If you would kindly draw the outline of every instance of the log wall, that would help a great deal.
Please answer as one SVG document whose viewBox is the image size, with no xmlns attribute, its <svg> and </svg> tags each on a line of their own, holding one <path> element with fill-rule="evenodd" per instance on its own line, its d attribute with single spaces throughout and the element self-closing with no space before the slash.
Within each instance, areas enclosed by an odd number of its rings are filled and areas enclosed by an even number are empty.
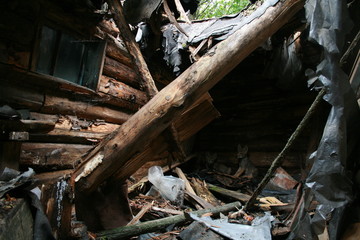
<svg viewBox="0 0 360 240">
<path fill-rule="evenodd" d="M 238 145 L 248 146 L 248 157 L 255 167 L 266 170 L 285 145 L 288 139 L 302 119 L 316 95 L 307 89 L 306 79 L 302 79 L 302 87 L 297 87 L 285 89 L 279 87 L 275 78 L 269 78 L 267 72 L 267 60 L 269 56 L 264 50 L 258 49 L 235 69 L 222 81 L 209 92 L 214 99 L 214 104 L 222 116 L 205 127 L 198 136 L 195 149 L 201 153 L 201 161 L 206 161 L 209 168 L 222 165 L 227 169 L 232 168 L 232 175 L 239 165 L 240 159 L 237 158 Z M 308 127 L 305 134 L 301 136 L 296 145 L 285 158 L 284 167 L 288 169 L 299 169 L 305 165 L 305 160 L 311 152 L 311 144 L 310 133 L 314 133 L 322 128 L 314 123 L 328 114 L 321 112 Z"/>
</svg>

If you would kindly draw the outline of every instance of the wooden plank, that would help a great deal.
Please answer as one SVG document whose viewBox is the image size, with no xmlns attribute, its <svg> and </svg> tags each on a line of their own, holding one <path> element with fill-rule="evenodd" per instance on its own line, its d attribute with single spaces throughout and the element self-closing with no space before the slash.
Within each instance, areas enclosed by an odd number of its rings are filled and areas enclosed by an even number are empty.
<svg viewBox="0 0 360 240">
<path fill-rule="evenodd" d="M 23 143 L 21 148 L 20 161 L 20 165 L 24 167 L 32 167 L 35 171 L 42 172 L 52 170 L 73 169 L 84 154 L 88 152 L 92 147 L 88 145 L 72 144 L 65 144 L 43 143 Z"/>
<path fill-rule="evenodd" d="M 274 6 L 269 8 L 260 16 L 234 33 L 228 38 L 215 46 L 204 56 L 185 71 L 175 80 L 164 88 L 105 141 L 102 141 L 88 156 L 82 165 L 77 168 L 72 177 L 72 181 L 76 184 L 76 188 L 80 191 L 90 192 L 94 190 L 103 182 L 124 166 L 133 155 L 148 146 L 149 142 L 160 134 L 164 129 L 168 127 L 173 119 L 181 114 L 184 109 L 189 106 L 199 97 L 205 93 L 219 81 L 254 50 L 286 23 L 289 19 L 303 7 L 304 2 L 301 0 L 290 0 L 285 2 L 279 2 Z M 87 169 L 92 169 L 89 171 L 84 171 Z"/>
</svg>

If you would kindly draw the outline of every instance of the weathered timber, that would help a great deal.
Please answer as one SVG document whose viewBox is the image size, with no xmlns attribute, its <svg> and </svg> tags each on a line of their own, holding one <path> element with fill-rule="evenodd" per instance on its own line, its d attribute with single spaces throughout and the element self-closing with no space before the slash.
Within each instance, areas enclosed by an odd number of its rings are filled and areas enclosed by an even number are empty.
<svg viewBox="0 0 360 240">
<path fill-rule="evenodd" d="M 107 34 L 105 39 L 107 40 L 106 55 L 124 64 L 129 67 L 132 67 L 133 64 L 131 56 L 128 52 L 126 48 L 121 42 L 111 35 Z"/>
<path fill-rule="evenodd" d="M 101 30 L 112 36 L 116 38 L 119 34 L 120 32 L 118 28 L 112 19 L 108 20 L 105 20 L 105 19 L 100 22 L 99 22 L 98 26 L 99 26 Z M 128 52 L 127 48 L 125 47 L 124 46 L 124 51 Z M 122 41 L 121 43 L 123 43 Z"/>
<path fill-rule="evenodd" d="M 136 88 L 139 88 L 139 78 L 136 72 L 131 68 L 111 58 L 107 57 L 106 56 L 103 70 L 103 74 L 110 77 L 114 78 Z"/>
<path fill-rule="evenodd" d="M 127 178 L 134 173 L 141 167 L 146 163 L 158 158 L 159 158 L 160 154 L 164 152 L 165 152 L 168 147 L 168 145 L 166 141 L 163 136 L 160 135 L 158 138 L 151 142 L 149 146 L 144 150 L 134 155 L 132 159 L 129 159 L 126 163 L 119 171 L 115 173 L 116 178 L 125 180 Z M 167 158 L 169 154 L 166 154 Z"/>
<path fill-rule="evenodd" d="M 191 183 L 197 195 L 204 199 L 208 202 L 215 206 L 221 205 L 221 202 L 210 192 L 206 186 L 207 184 L 196 178 L 191 178 Z"/>
<path fill-rule="evenodd" d="M 189 192 L 195 195 L 196 195 L 195 191 L 194 190 L 190 184 L 190 183 L 187 178 L 183 171 L 179 168 L 177 167 L 176 166 L 175 171 L 179 178 L 183 180 L 185 184 L 185 189 Z"/>
<path fill-rule="evenodd" d="M 22 166 L 26 166 L 31 167 L 38 171 L 50 170 L 73 169 L 78 162 L 84 154 L 93 147 L 88 145 L 72 144 L 61 144 L 39 143 L 23 143 L 21 148 L 20 163 Z"/>
<path fill-rule="evenodd" d="M 139 74 L 142 87 L 144 88 L 147 94 L 149 99 L 153 98 L 158 92 L 158 90 L 152 77 L 144 58 L 138 45 L 135 41 L 133 34 L 132 34 L 128 25 L 126 22 L 120 2 L 113 0 L 109 0 L 110 6 L 115 14 L 114 19 L 119 29 L 121 29 L 120 34 L 129 52 L 132 57 L 136 67 L 137 73 Z M 170 150 L 175 158 L 183 159 L 185 158 L 185 154 L 180 143 L 176 129 L 172 123 L 163 133 L 167 139 L 170 146 Z"/>
<path fill-rule="evenodd" d="M 22 120 L 18 119 L 20 120 L 0 120 L 1 128 L 1 130 L 6 131 L 18 131 L 37 132 L 46 132 L 52 130 L 55 126 L 55 122 L 50 120 Z"/>
<path fill-rule="evenodd" d="M 140 106 L 144 105 L 148 100 L 146 93 L 134 88 L 127 85 L 121 82 L 103 75 L 100 79 L 99 91 L 125 100 L 131 102 L 138 104 Z"/>
<path fill-rule="evenodd" d="M 157 89 L 148 68 L 144 58 L 143 57 L 141 51 L 139 47 L 135 41 L 133 34 L 132 34 L 124 16 L 122 7 L 119 1 L 112 0 L 108 0 L 110 7 L 114 14 L 114 18 L 115 22 L 119 29 L 121 29 L 120 34 L 123 41 L 128 50 L 130 55 L 131 55 L 136 67 L 141 80 L 143 86 L 148 94 L 149 98 L 151 98 L 157 94 Z"/>
<path fill-rule="evenodd" d="M 291 0 L 284 2 L 278 2 L 275 6 L 270 7 L 260 16 L 237 31 L 227 39 L 214 46 L 209 52 L 185 71 L 175 80 L 163 89 L 127 121 L 105 141 L 99 144 L 88 156 L 82 165 L 77 168 L 71 179 L 76 183 L 76 188 L 82 191 L 93 191 L 100 184 L 111 176 L 119 169 L 137 152 L 139 152 L 147 146 L 151 140 L 160 134 L 164 129 L 170 125 L 172 119 L 180 115 L 183 109 L 191 105 L 197 97 L 201 96 L 218 82 L 238 64 L 289 20 L 292 16 L 302 8 L 304 0 Z M 85 168 L 91 168 L 92 170 L 85 173 Z"/>
<path fill-rule="evenodd" d="M 198 205 L 199 204 L 202 208 L 207 209 L 215 207 L 211 204 L 207 202 L 207 201 L 200 197 L 195 194 L 193 194 L 187 191 L 185 191 L 185 199 L 190 200 L 191 202 L 195 201 Z"/>
<path fill-rule="evenodd" d="M 207 184 L 209 189 L 209 190 L 224 196 L 229 197 L 233 199 L 240 200 L 238 201 L 244 202 L 248 201 L 250 199 L 250 195 L 245 194 L 238 192 L 230 190 L 217 186 L 211 184 Z"/>
<path fill-rule="evenodd" d="M 257 197 L 267 184 L 273 176 L 277 168 L 280 167 L 283 161 L 284 157 L 290 149 L 294 144 L 298 137 L 303 131 L 316 111 L 317 107 L 319 106 L 322 101 L 323 96 L 326 94 L 326 88 L 322 88 L 319 93 L 302 120 L 297 127 L 294 132 L 290 137 L 283 149 L 275 159 L 260 183 L 258 185 L 251 197 L 247 202 L 243 210 L 248 210 L 254 203 Z"/>
<path fill-rule="evenodd" d="M 130 226 L 126 226 L 106 231 L 101 232 L 96 234 L 97 239 L 127 239 L 132 236 L 136 236 L 141 234 L 155 231 L 161 229 L 165 228 L 172 224 L 177 224 L 188 221 L 192 221 L 190 217 L 188 217 L 184 214 L 181 215 L 173 216 L 156 220 L 145 222 Z M 206 213 L 214 213 L 212 214 L 225 213 L 240 208 L 241 204 L 238 202 L 234 202 L 228 204 L 210 209 L 205 209 L 192 212 L 198 216 L 200 216 Z"/>
<path fill-rule="evenodd" d="M 44 104 L 40 111 L 44 113 L 57 114 L 59 113 L 69 115 L 76 115 L 76 116 L 88 119 L 103 119 L 108 122 L 117 123 L 121 124 L 128 120 L 130 116 L 130 114 L 116 110 L 106 107 L 94 105 L 90 103 L 75 101 L 65 98 L 58 97 L 49 95 L 50 96 L 46 96 Z"/>
<path fill-rule="evenodd" d="M 40 142 L 63 143 L 67 143 L 88 144 L 93 144 L 101 141 L 106 135 L 106 133 L 87 132 L 83 131 L 75 131 L 64 129 L 55 129 L 51 131 L 46 133 L 30 133 L 29 140 L 32 142 Z"/>
<path fill-rule="evenodd" d="M 197 195 L 191 185 L 186 176 L 180 168 L 176 167 L 175 170 L 175 171 L 179 178 L 183 180 L 185 184 L 185 190 L 191 194 L 193 195 L 187 195 L 191 198 L 193 196 L 197 196 Z M 197 203 L 195 201 L 194 205 L 196 209 L 200 209 L 205 208 L 204 206 L 202 207 Z"/>
<path fill-rule="evenodd" d="M 32 177 L 36 180 L 36 185 L 40 186 L 41 184 L 50 185 L 48 184 L 53 184 L 59 180 L 69 178 L 71 174 L 74 171 L 71 169 L 67 169 L 69 170 L 65 170 L 46 172 L 37 174 Z"/>
<path fill-rule="evenodd" d="M 116 130 L 120 125 L 116 124 L 109 123 L 102 120 L 92 120 L 90 121 L 85 119 L 81 120 L 75 116 L 67 115 L 58 115 L 44 114 L 35 112 L 31 112 L 31 118 L 39 120 L 44 119 L 48 119 L 56 122 L 54 131 L 54 135 L 58 135 L 57 130 L 62 131 L 72 131 L 69 129 L 72 129 L 76 124 L 80 124 L 81 121 L 86 122 L 86 128 L 84 129 L 80 129 L 79 134 L 81 134 L 81 132 L 86 132 L 90 133 L 103 134 L 105 135 L 110 133 Z M 48 133 L 51 135 L 52 131 Z M 91 124 L 88 123 L 91 122 Z M 77 133 L 72 133 L 75 134 Z"/>
<path fill-rule="evenodd" d="M 106 104 L 122 108 L 133 111 L 136 111 L 142 106 L 131 101 L 115 97 L 99 92 L 98 93 L 88 88 L 66 81 L 62 79 L 47 75 L 25 71 L 25 70 L 0 64 L 0 71 L 4 73 L 1 77 L 5 80 L 0 82 L 0 100 L 7 103 L 23 108 L 24 106 L 36 111 L 40 110 L 45 98 L 45 93 L 52 95 L 55 93 L 47 93 L 50 91 L 56 91 L 56 95 L 70 93 L 74 96 L 85 101 L 89 99 L 99 104 Z M 16 83 L 17 87 L 13 87 Z"/>
</svg>

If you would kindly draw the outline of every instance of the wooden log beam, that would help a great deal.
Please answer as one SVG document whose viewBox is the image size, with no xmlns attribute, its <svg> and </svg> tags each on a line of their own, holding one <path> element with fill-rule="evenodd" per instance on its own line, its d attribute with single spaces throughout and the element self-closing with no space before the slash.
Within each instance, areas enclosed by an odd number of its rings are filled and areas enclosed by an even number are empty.
<svg viewBox="0 0 360 240">
<path fill-rule="evenodd" d="M 56 92 L 56 95 L 64 95 L 70 92 L 73 97 L 87 101 L 90 99 L 98 104 L 106 104 L 126 109 L 132 111 L 137 111 L 141 105 L 134 102 L 109 95 L 101 92 L 97 92 L 79 85 L 51 76 L 42 74 L 29 72 L 19 68 L 13 67 L 0 63 L 0 72 L 5 73 L 1 76 L 3 80 L 0 83 L 0 101 L 6 103 L 22 108 L 26 107 L 35 111 L 40 111 L 43 104 L 44 104 L 45 98 L 43 91 L 45 89 L 46 93 L 52 90 Z M 61 110 L 57 113 L 63 114 Z M 50 95 L 54 95 L 55 93 L 50 93 Z"/>
<path fill-rule="evenodd" d="M 73 169 L 77 162 L 82 156 L 93 147 L 88 145 L 74 144 L 64 144 L 42 143 L 23 143 L 21 148 L 20 163 L 23 166 L 32 167 L 37 171 L 52 170 Z"/>
<path fill-rule="evenodd" d="M 158 90 L 152 77 L 145 60 L 138 45 L 135 41 L 134 37 L 125 19 L 120 1 L 114 0 L 108 0 L 111 8 L 114 14 L 114 19 L 119 29 L 121 29 L 120 34 L 135 64 L 137 72 L 140 77 L 142 87 L 144 88 L 147 94 L 149 99 L 153 98 L 158 92 Z M 181 159 L 181 160 L 185 158 L 185 154 L 181 146 L 175 126 L 172 123 L 163 133 L 170 143 L 170 147 L 171 151 L 175 157 Z"/>
<path fill-rule="evenodd" d="M 103 75 L 102 77 L 101 75 L 100 82 L 99 91 L 127 101 L 135 103 L 139 105 L 139 106 L 143 106 L 148 100 L 146 93 L 134 88 L 127 85 L 121 82 Z"/>
<path fill-rule="evenodd" d="M 175 80 L 162 90 L 143 107 L 136 113 L 105 141 L 98 145 L 87 157 L 82 165 L 77 168 L 72 177 L 72 181 L 76 182 L 76 189 L 83 191 L 92 191 L 103 182 L 110 177 L 125 164 L 135 153 L 143 150 L 149 143 L 154 138 L 170 125 L 172 119 L 180 115 L 183 110 L 189 106 L 199 97 L 209 90 L 238 64 L 272 35 L 303 7 L 304 0 L 289 0 L 284 2 L 280 1 L 273 6 L 268 8 L 264 13 L 237 31 L 228 38 L 215 46 L 204 56 L 185 71 Z"/>
<path fill-rule="evenodd" d="M 127 66 L 111 58 L 107 57 L 106 56 L 103 70 L 103 74 L 116 79 L 136 88 L 139 88 L 139 81 L 137 73 L 134 70 Z"/>
<path fill-rule="evenodd" d="M 106 55 L 124 64 L 129 67 L 132 67 L 133 64 L 131 56 L 128 52 L 127 50 L 116 38 L 109 34 L 106 34 L 107 45 L 106 50 Z"/>
<path fill-rule="evenodd" d="M 76 115 L 76 116 L 88 119 L 103 119 L 108 122 L 117 123 L 121 124 L 129 119 L 131 115 L 127 113 L 112 109 L 107 107 L 94 105 L 90 103 L 75 101 L 66 98 L 48 95 L 47 95 L 44 103 L 42 109 L 41 107 L 41 112 L 46 113 L 53 114 L 57 114 L 59 113 L 67 115 Z"/>
</svg>

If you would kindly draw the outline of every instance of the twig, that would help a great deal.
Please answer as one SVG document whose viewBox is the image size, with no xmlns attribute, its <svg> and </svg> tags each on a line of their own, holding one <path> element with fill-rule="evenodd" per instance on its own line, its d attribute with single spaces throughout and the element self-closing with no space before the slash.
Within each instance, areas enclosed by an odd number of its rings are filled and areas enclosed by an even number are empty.
<svg viewBox="0 0 360 240">
<path fill-rule="evenodd" d="M 324 96 L 326 92 L 325 88 L 322 88 L 322 89 L 318 94 L 316 98 L 310 107 L 302 120 L 294 132 L 291 136 L 283 149 L 279 154 L 274 160 L 271 166 L 268 170 L 266 174 L 255 190 L 254 192 L 244 207 L 244 210 L 248 210 L 254 203 L 257 197 L 266 185 L 270 180 L 278 167 L 280 167 L 284 159 L 285 153 L 286 155 L 289 150 L 291 146 L 292 147 L 295 141 L 302 132 L 311 118 L 315 112 L 316 108 L 318 107 L 321 102 L 323 96 Z"/>
</svg>

